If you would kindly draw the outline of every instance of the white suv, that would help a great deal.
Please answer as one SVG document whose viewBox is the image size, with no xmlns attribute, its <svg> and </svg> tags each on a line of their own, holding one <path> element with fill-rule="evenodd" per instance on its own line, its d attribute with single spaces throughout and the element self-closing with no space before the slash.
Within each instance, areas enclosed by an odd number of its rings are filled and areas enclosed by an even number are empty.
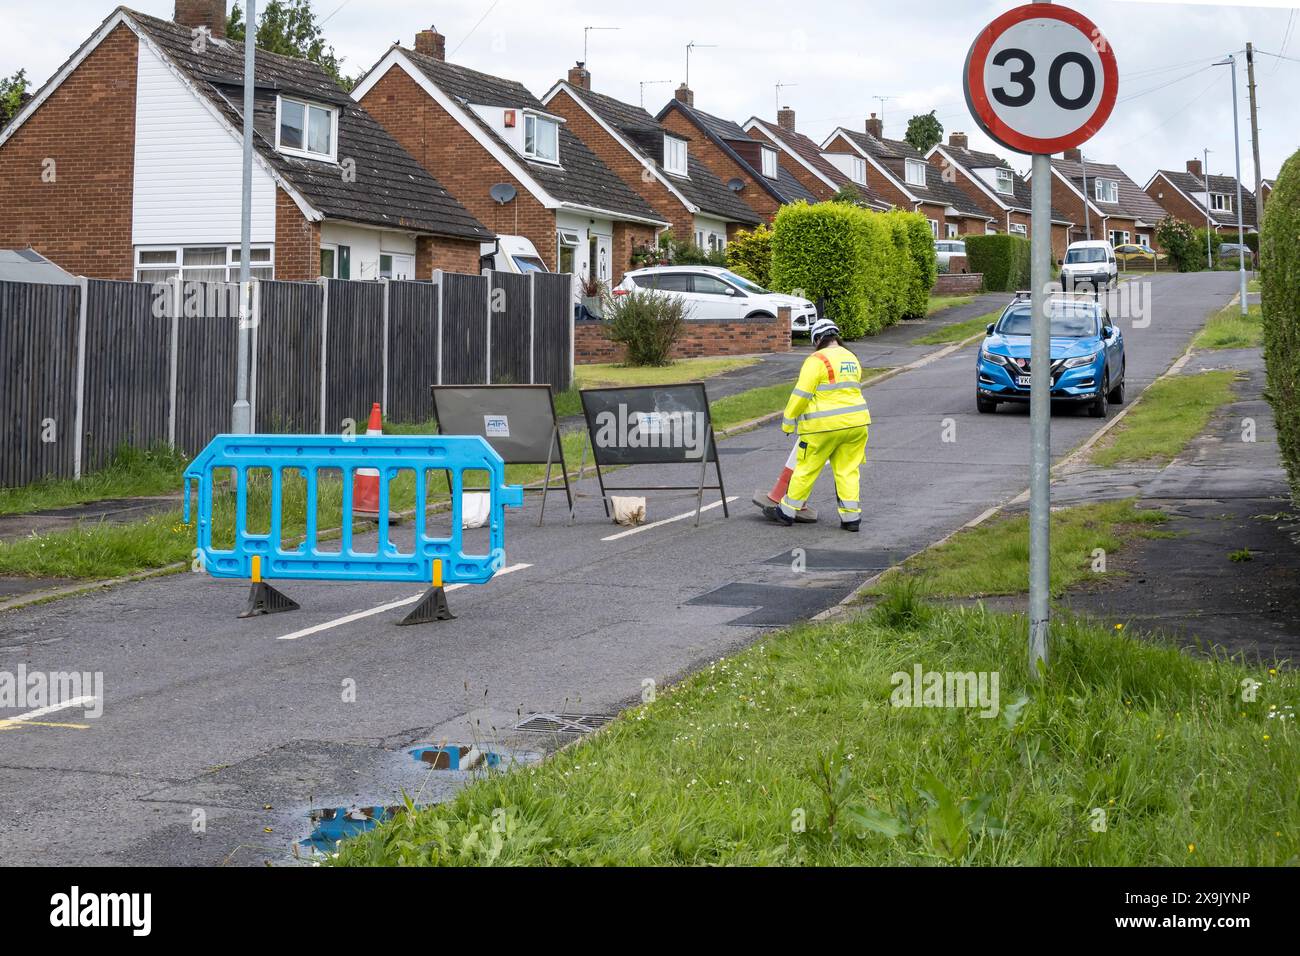
<svg viewBox="0 0 1300 956">
<path fill-rule="evenodd" d="M 1061 283 L 1064 290 L 1070 292 L 1081 286 L 1087 289 L 1095 290 L 1113 287 L 1118 282 L 1118 266 L 1114 250 L 1110 242 L 1105 240 L 1092 240 L 1072 243 L 1068 248 L 1061 267 Z"/>
<path fill-rule="evenodd" d="M 688 305 L 687 318 L 691 320 L 726 320 L 735 321 L 758 318 L 776 318 L 780 307 L 791 307 L 792 333 L 808 334 L 817 316 L 816 304 L 804 298 L 771 292 L 727 269 L 714 266 L 658 266 L 628 272 L 613 293 L 617 295 L 638 291 L 654 291 L 682 298 Z"/>
</svg>

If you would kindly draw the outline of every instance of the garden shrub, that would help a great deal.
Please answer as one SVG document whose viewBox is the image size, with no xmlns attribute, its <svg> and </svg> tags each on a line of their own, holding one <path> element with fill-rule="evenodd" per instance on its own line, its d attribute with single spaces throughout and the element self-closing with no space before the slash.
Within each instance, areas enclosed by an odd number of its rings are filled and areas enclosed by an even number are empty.
<svg viewBox="0 0 1300 956">
<path fill-rule="evenodd" d="M 1030 284 L 1031 244 L 1029 240 L 1020 236 L 1005 234 L 965 237 L 968 264 L 971 272 L 983 274 L 984 290 L 990 292 L 1012 292 L 1028 289 Z"/>
<path fill-rule="evenodd" d="M 771 280 L 772 246 L 772 229 L 765 224 L 761 224 L 751 230 L 740 230 L 728 244 L 725 250 L 726 262 L 728 268 L 763 287 L 769 287 Z"/>
<path fill-rule="evenodd" d="M 1265 361 L 1267 370 L 1267 396 L 1274 410 L 1280 450 L 1290 479 L 1293 498 L 1300 505 L 1300 245 L 1296 242 L 1300 233 L 1300 151 L 1285 163 L 1270 199 L 1260 239 L 1262 304 Z"/>
<path fill-rule="evenodd" d="M 606 339 L 625 347 L 627 364 L 634 366 L 664 366 L 671 363 L 673 348 L 684 331 L 687 305 L 684 299 L 649 290 L 639 290 L 622 295 L 606 297 L 604 306 L 605 318 L 603 329 Z"/>
</svg>

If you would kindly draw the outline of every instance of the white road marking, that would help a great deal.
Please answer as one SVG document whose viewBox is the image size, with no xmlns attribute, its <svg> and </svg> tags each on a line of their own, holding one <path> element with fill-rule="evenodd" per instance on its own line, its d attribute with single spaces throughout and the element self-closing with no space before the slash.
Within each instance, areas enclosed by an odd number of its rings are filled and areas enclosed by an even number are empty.
<svg viewBox="0 0 1300 956">
<path fill-rule="evenodd" d="M 0 719 L 0 724 L 16 723 L 30 721 L 49 714 L 76 707 L 85 707 L 91 704 L 97 699 L 94 695 L 78 697 L 62 702 L 44 707 L 10 718 Z"/>
<path fill-rule="evenodd" d="M 422 591 L 414 596 L 348 615 L 281 636 L 277 640 L 295 640 L 416 603 L 423 597 L 425 592 Z M 497 571 L 493 578 L 530 568 L 530 564 L 516 564 Z M 447 592 L 455 591 L 471 585 L 461 583 L 448 585 L 443 589 Z"/>
<path fill-rule="evenodd" d="M 605 542 L 615 541 L 635 534 L 675 522 L 692 518 L 696 515 L 696 511 L 692 510 L 683 514 L 640 526 L 602 538 L 601 540 Z M 724 502 L 718 501 L 703 507 L 699 511 L 704 512 L 720 507 Z M 725 503 L 730 504 L 738 500 L 738 497 L 728 497 Z"/>
</svg>

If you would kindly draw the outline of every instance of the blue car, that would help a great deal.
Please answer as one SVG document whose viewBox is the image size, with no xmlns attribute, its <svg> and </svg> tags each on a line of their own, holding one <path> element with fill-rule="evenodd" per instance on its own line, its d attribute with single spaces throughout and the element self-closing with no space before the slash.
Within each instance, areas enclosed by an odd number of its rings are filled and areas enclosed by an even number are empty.
<svg viewBox="0 0 1300 956">
<path fill-rule="evenodd" d="M 1119 328 L 1111 323 L 1104 305 L 1093 299 L 1064 296 L 1051 299 L 1051 397 L 1054 402 L 1085 405 L 1093 417 L 1106 418 L 1110 403 L 1123 404 L 1124 398 L 1126 363 L 1124 341 Z M 979 413 L 995 413 L 999 403 L 1027 403 L 1030 398 L 1030 340 L 1031 306 L 1028 297 L 1019 297 L 1009 305 L 996 323 L 990 324 L 977 361 L 977 406 Z"/>
</svg>

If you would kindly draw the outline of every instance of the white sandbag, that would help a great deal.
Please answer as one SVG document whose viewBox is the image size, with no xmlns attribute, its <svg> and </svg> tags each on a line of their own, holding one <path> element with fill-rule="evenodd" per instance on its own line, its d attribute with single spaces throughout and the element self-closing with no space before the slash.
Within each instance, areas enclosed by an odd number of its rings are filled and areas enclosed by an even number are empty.
<svg viewBox="0 0 1300 956">
<path fill-rule="evenodd" d="M 489 493 L 475 492 L 467 492 L 462 495 L 461 509 L 463 530 L 482 528 L 489 521 L 491 497 Z"/>
<path fill-rule="evenodd" d="M 646 499 L 642 497 L 628 497 L 610 496 L 614 522 L 624 526 L 637 526 L 646 522 Z"/>
</svg>

